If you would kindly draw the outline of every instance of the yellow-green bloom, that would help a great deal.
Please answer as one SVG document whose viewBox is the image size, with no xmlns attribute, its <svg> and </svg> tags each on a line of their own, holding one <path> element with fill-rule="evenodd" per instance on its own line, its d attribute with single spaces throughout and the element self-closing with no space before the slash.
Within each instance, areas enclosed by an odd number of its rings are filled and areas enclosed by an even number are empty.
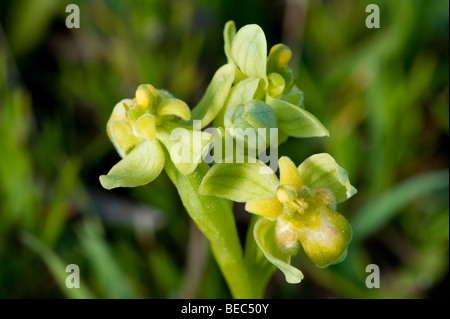
<svg viewBox="0 0 450 319">
<path fill-rule="evenodd" d="M 254 237 L 267 259 L 285 273 L 287 281 L 293 283 L 299 282 L 303 277 L 301 272 L 290 265 L 290 257 L 302 247 L 307 256 L 319 267 L 325 267 L 341 261 L 345 258 L 347 248 L 352 236 L 352 230 L 349 223 L 342 215 L 335 211 L 336 204 L 348 199 L 356 193 L 356 189 L 350 184 L 346 171 L 336 163 L 329 154 L 317 154 L 308 158 L 298 168 L 288 157 L 280 157 L 279 162 L 280 178 L 269 172 L 261 162 L 236 164 L 216 164 L 205 177 L 199 191 L 204 194 L 220 196 L 240 202 L 246 202 L 245 210 L 262 217 L 256 223 L 254 229 Z"/>
<path fill-rule="evenodd" d="M 189 174 L 195 169 L 207 144 L 212 141 L 212 136 L 197 129 L 181 124 L 180 120 L 190 120 L 190 110 L 186 103 L 174 97 L 166 91 L 155 89 L 151 84 L 143 84 L 138 87 L 134 99 L 125 99 L 116 104 L 107 125 L 107 133 L 122 159 L 105 175 L 100 176 L 100 181 L 103 187 L 107 189 L 118 187 L 131 187 L 144 185 L 154 180 L 160 173 L 164 167 L 167 151 L 178 170 L 184 174 Z M 178 154 L 183 145 L 188 150 L 188 154 Z M 193 147 L 195 143 L 201 147 Z M 180 160 L 180 156 L 187 157 Z"/>
<path fill-rule="evenodd" d="M 247 211 L 264 217 L 276 222 L 275 233 L 275 239 L 281 250 L 289 252 L 296 252 L 300 244 L 311 260 L 319 267 L 324 267 L 342 260 L 345 256 L 347 246 L 351 238 L 351 227 L 344 217 L 331 209 L 335 206 L 336 200 L 333 191 L 325 185 L 304 184 L 299 171 L 293 162 L 287 156 L 279 159 L 280 181 L 276 194 L 272 197 L 248 201 L 245 207 Z M 348 198 L 354 194 L 354 188 L 349 187 Z M 313 161 L 314 157 L 308 160 Z"/>
</svg>

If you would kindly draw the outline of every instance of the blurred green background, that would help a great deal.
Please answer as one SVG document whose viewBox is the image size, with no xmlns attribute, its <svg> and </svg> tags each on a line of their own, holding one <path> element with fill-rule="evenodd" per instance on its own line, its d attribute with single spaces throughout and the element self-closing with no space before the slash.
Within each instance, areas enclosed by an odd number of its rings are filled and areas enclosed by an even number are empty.
<svg viewBox="0 0 450 319">
<path fill-rule="evenodd" d="M 318 117 L 330 131 L 330 138 L 290 139 L 280 147 L 279 154 L 289 156 L 298 164 L 313 153 L 329 152 L 348 172 L 359 193 L 337 209 L 351 221 L 354 232 L 347 259 L 343 263 L 324 269 L 315 268 L 301 253 L 292 260 L 306 275 L 300 285 L 288 285 L 278 270 L 272 278 L 264 296 L 268 298 L 439 298 L 447 294 L 449 254 L 449 70 L 449 4 L 448 0 L 338 1 L 277 0 L 117 1 L 6 0 L 0 2 L 0 298 L 229 298 L 230 294 L 204 239 L 184 210 L 174 188 L 165 174 L 149 185 L 132 189 L 103 190 L 97 177 L 107 172 L 119 159 L 105 132 L 105 126 L 113 107 L 120 99 L 133 96 L 135 88 L 143 82 L 168 90 L 192 106 L 198 102 L 216 69 L 226 62 L 223 47 L 222 29 L 226 21 L 234 19 L 238 28 L 250 23 L 258 23 L 265 31 L 269 47 L 282 41 L 293 49 L 294 57 L 290 64 L 298 76 L 297 84 L 305 93 L 305 107 Z M 79 4 L 81 21 L 80 29 L 65 28 L 66 6 L 71 3 Z M 78 264 L 81 274 L 81 289 L 68 289 L 65 285 L 67 264 Z M 371 3 L 379 4 L 381 28 L 367 29 L 365 7 Z M 365 287 L 367 264 L 380 266 L 381 286 L 378 290 Z M 249 216 L 236 204 L 236 219 L 243 238 L 249 220 Z"/>
</svg>

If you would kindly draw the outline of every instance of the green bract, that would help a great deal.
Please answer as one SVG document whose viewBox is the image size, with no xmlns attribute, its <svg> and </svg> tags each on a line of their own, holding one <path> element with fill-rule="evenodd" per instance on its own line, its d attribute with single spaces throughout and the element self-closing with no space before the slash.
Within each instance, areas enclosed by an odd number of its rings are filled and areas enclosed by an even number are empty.
<svg viewBox="0 0 450 319">
<path fill-rule="evenodd" d="M 261 162 L 249 163 L 222 163 L 214 165 L 204 178 L 200 187 L 200 193 L 207 195 L 214 195 L 230 199 L 239 202 L 246 202 L 246 210 L 263 217 L 256 222 L 254 229 L 254 238 L 268 260 L 285 273 L 287 282 L 292 283 L 299 282 L 303 277 L 301 272 L 289 265 L 290 256 L 296 253 L 301 245 L 308 256 L 318 267 L 324 267 L 341 261 L 346 255 L 346 250 L 352 236 L 352 230 L 347 220 L 341 215 L 333 210 L 336 204 L 349 198 L 356 193 L 356 189 L 350 184 L 346 171 L 336 163 L 329 154 L 317 154 L 308 158 L 297 168 L 289 158 L 283 157 L 279 159 L 280 181 L 272 171 Z"/>
<path fill-rule="evenodd" d="M 170 159 L 181 173 L 188 174 L 194 171 L 207 147 L 212 140 L 212 135 L 180 123 L 179 119 L 190 120 L 190 111 L 188 106 L 182 101 L 173 97 L 170 93 L 163 90 L 158 90 L 148 84 L 138 86 L 135 99 L 126 99 L 116 104 L 107 125 L 107 134 L 123 159 L 112 168 L 107 175 L 100 176 L 100 181 L 103 187 L 107 189 L 118 187 L 133 187 L 147 184 L 155 179 L 163 169 L 166 158 L 162 146 L 164 144 L 170 155 Z"/>
</svg>

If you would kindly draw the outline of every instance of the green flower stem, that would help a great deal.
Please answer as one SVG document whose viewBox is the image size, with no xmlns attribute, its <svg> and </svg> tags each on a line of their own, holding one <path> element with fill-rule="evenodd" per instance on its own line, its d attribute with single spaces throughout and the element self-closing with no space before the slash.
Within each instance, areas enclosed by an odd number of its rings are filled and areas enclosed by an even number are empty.
<svg viewBox="0 0 450 319">
<path fill-rule="evenodd" d="M 183 175 L 177 170 L 172 162 L 166 160 L 165 170 L 177 189 L 183 204 L 192 219 L 210 242 L 211 248 L 215 258 L 222 272 L 234 298 L 262 298 L 261 294 L 256 292 L 248 267 L 244 259 L 243 252 L 239 240 L 232 210 L 232 202 L 220 197 L 199 195 L 198 190 L 201 182 L 210 167 L 204 162 L 200 163 L 194 172 L 188 175 Z"/>
</svg>

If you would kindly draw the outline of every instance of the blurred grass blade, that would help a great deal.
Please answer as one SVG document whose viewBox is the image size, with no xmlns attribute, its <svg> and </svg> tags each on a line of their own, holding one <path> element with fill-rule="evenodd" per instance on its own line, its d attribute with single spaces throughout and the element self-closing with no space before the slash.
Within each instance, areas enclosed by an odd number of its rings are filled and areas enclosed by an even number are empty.
<svg viewBox="0 0 450 319">
<path fill-rule="evenodd" d="M 404 206 L 411 201 L 418 198 L 439 190 L 448 189 L 449 185 L 449 170 L 444 170 L 424 174 L 412 177 L 388 190 L 382 195 L 368 202 L 355 216 L 351 222 L 355 234 L 353 240 L 354 242 L 363 240 L 380 229 Z"/>
<path fill-rule="evenodd" d="M 62 261 L 53 251 L 32 235 L 26 232 L 22 233 L 20 238 L 23 244 L 32 250 L 40 256 L 43 260 L 49 269 L 55 280 L 58 285 L 63 293 L 69 298 L 78 299 L 91 299 L 96 297 L 92 293 L 87 287 L 85 283 L 80 279 L 80 288 L 73 288 L 69 289 L 66 285 L 66 279 L 69 274 L 65 272 L 66 268 L 68 264 Z"/>
<path fill-rule="evenodd" d="M 55 244 L 63 232 L 66 221 L 68 217 L 70 204 L 70 195 L 77 188 L 79 169 L 80 171 L 79 164 L 76 160 L 70 160 L 65 163 L 57 180 L 53 189 L 52 201 L 49 205 L 47 219 L 42 234 L 42 241 L 52 247 Z"/>
<path fill-rule="evenodd" d="M 78 235 L 83 249 L 86 254 L 86 257 L 92 265 L 94 277 L 99 280 L 98 281 L 103 293 L 104 297 L 118 299 L 131 298 L 138 298 L 139 295 L 130 282 L 124 274 L 116 260 L 114 258 L 107 244 L 101 236 L 101 230 L 99 225 L 92 221 L 87 221 L 78 232 Z"/>
<path fill-rule="evenodd" d="M 28 52 L 41 42 L 51 24 L 52 20 L 59 12 L 64 13 L 64 8 L 59 0 L 45 0 L 41 1 L 25 0 L 15 1 L 9 17 L 8 18 L 8 26 L 11 30 L 9 36 L 14 53 L 20 56 Z"/>
</svg>

